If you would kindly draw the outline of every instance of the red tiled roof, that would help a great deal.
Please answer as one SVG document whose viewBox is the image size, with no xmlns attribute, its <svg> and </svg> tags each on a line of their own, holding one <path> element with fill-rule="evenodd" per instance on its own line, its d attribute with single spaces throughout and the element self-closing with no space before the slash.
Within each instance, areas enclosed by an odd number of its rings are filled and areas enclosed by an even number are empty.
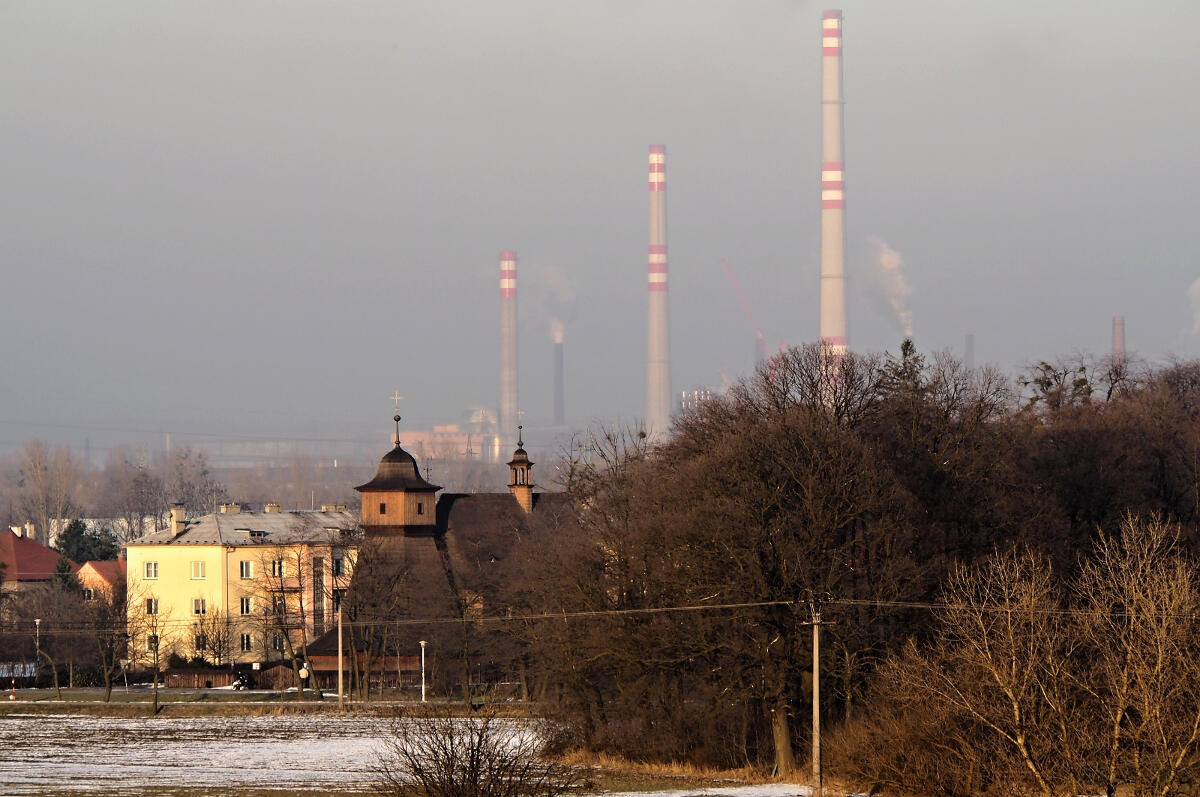
<svg viewBox="0 0 1200 797">
<path fill-rule="evenodd" d="M 89 580 L 92 573 L 110 587 L 126 579 L 126 560 L 122 559 L 115 560 L 90 560 L 83 565 L 78 572 L 81 580 Z"/>
<path fill-rule="evenodd" d="M 50 579 L 54 573 L 59 553 L 30 538 L 17 535 L 9 529 L 0 533 L 0 560 L 5 566 L 2 576 L 4 581 L 17 582 L 45 581 Z M 79 566 L 72 561 L 71 566 L 73 571 L 79 571 Z"/>
</svg>

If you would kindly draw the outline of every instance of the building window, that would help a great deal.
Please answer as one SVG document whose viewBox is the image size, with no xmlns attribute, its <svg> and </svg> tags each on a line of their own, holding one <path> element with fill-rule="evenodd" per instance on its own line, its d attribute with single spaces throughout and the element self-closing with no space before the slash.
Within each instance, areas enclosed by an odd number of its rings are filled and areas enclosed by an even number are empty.
<svg viewBox="0 0 1200 797">
<path fill-rule="evenodd" d="M 206 598 L 195 598 L 193 601 L 193 615 L 200 616 L 206 615 L 207 612 L 206 607 Z"/>
<path fill-rule="evenodd" d="M 276 559 L 271 561 L 271 576 L 277 578 L 281 578 L 285 575 L 284 561 L 281 559 Z"/>
<path fill-rule="evenodd" d="M 144 579 L 153 580 L 158 578 L 158 562 L 154 561 L 148 561 L 144 563 Z"/>
<path fill-rule="evenodd" d="M 379 515 L 386 515 L 386 503 L 380 501 L 379 508 Z"/>
<path fill-rule="evenodd" d="M 253 576 L 253 571 L 252 562 L 247 560 L 243 560 L 239 562 L 239 574 L 241 579 L 251 579 Z"/>
<path fill-rule="evenodd" d="M 85 601 L 95 601 L 95 594 L 94 589 L 90 588 L 83 588 L 83 594 Z"/>
<path fill-rule="evenodd" d="M 244 595 L 240 600 L 240 614 L 244 616 L 252 614 L 252 598 Z"/>
<path fill-rule="evenodd" d="M 423 507 L 423 502 L 417 502 L 417 515 L 420 515 L 419 516 L 424 514 Z"/>
<path fill-rule="evenodd" d="M 278 634 L 272 634 L 272 649 L 276 651 L 284 651 L 284 641 L 282 635 Z"/>
<path fill-rule="evenodd" d="M 145 611 L 146 615 L 157 615 L 159 611 L 159 602 L 157 598 L 147 598 L 145 604 Z"/>
<path fill-rule="evenodd" d="M 252 638 L 251 634 L 244 633 L 240 635 L 240 650 L 243 652 L 248 652 L 253 649 Z"/>
<path fill-rule="evenodd" d="M 194 643 L 194 648 L 197 653 L 204 652 L 207 648 L 207 640 L 205 634 L 199 634 L 195 636 Z"/>
<path fill-rule="evenodd" d="M 343 554 L 337 552 L 331 560 L 332 574 L 335 577 L 345 576 L 345 559 Z"/>
<path fill-rule="evenodd" d="M 334 589 L 332 595 L 332 606 L 334 613 L 340 610 L 344 602 L 347 590 L 343 589 Z"/>
<path fill-rule="evenodd" d="M 191 580 L 202 580 L 206 578 L 205 569 L 205 562 L 201 561 L 193 561 L 190 563 L 191 569 Z"/>
<path fill-rule="evenodd" d="M 272 596 L 272 610 L 274 615 L 282 617 L 286 612 L 286 599 L 281 595 L 277 594 Z"/>
<path fill-rule="evenodd" d="M 147 645 L 149 650 L 157 651 L 159 644 L 159 636 L 156 634 L 150 634 L 147 638 Z"/>
</svg>

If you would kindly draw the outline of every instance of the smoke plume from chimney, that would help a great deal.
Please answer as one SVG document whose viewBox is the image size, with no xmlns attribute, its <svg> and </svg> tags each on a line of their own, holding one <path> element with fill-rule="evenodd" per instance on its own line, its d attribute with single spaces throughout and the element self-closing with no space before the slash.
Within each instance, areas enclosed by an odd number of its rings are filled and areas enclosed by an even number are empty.
<svg viewBox="0 0 1200 797">
<path fill-rule="evenodd" d="M 912 291 L 903 272 L 904 261 L 902 255 L 877 236 L 870 236 L 870 241 L 876 248 L 872 277 L 877 295 L 872 297 L 897 325 L 905 337 L 911 337 L 913 333 L 912 313 L 907 304 Z"/>
<path fill-rule="evenodd" d="M 554 342 L 559 343 L 564 339 L 566 326 L 575 319 L 577 303 L 575 290 L 561 268 L 552 264 L 524 264 L 523 271 L 532 277 L 524 281 L 524 305 L 530 314 L 525 322 L 545 329 Z"/>
</svg>

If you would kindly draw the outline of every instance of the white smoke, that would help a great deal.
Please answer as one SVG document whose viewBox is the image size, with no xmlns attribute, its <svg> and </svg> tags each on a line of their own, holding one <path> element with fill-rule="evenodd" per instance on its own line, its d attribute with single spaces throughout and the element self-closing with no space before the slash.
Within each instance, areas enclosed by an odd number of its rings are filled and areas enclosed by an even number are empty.
<svg viewBox="0 0 1200 797">
<path fill-rule="evenodd" d="M 873 235 L 868 238 L 876 249 L 875 257 L 871 264 L 868 288 L 870 299 L 884 314 L 890 316 L 896 323 L 905 337 L 913 337 L 913 322 L 912 313 L 907 304 L 912 291 L 903 272 L 904 261 L 901 253 L 891 247 L 879 237 Z"/>
<path fill-rule="evenodd" d="M 1187 294 L 1192 307 L 1193 315 L 1192 334 L 1196 334 L 1200 333 L 1200 277 L 1190 285 L 1187 290 Z"/>
<path fill-rule="evenodd" d="M 544 327 L 555 343 L 562 343 L 568 323 L 574 320 L 576 312 L 576 294 L 568 279 L 559 267 L 552 264 L 533 264 L 525 267 L 525 273 L 531 276 L 521 284 L 521 289 L 529 315 L 528 320 L 536 326 Z"/>
</svg>

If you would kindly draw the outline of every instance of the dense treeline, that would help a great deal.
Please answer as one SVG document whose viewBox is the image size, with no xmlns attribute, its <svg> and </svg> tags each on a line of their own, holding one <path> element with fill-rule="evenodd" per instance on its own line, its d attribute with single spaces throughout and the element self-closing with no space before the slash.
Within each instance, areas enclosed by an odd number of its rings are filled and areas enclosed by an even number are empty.
<svg viewBox="0 0 1200 797">
<path fill-rule="evenodd" d="M 817 347 L 795 348 L 764 364 L 755 375 L 679 418 L 668 441 L 650 448 L 638 435 L 616 432 L 577 442 L 562 470 L 579 511 L 580 527 L 524 541 L 509 603 L 533 614 L 626 611 L 590 621 L 538 620 L 521 626 L 541 695 L 557 708 L 577 744 L 644 758 L 682 759 L 727 766 L 766 764 L 785 774 L 796 770 L 807 734 L 811 659 L 810 605 L 823 610 L 822 681 L 826 715 L 844 728 L 870 720 L 880 669 L 909 639 L 924 644 L 938 637 L 937 614 L 915 604 L 938 602 L 955 569 L 1020 545 L 1042 557 L 1058 578 L 1073 579 L 1101 533 L 1116 534 L 1127 516 L 1155 517 L 1174 524 L 1187 547 L 1196 536 L 1200 491 L 1200 363 L 1176 363 L 1134 374 L 1125 364 L 1039 364 L 1016 384 L 990 369 L 969 370 L 949 355 L 921 356 L 908 341 L 897 357 L 851 354 L 832 361 Z M 644 610 L 668 606 L 725 606 L 707 611 L 660 613 Z"/>
</svg>

